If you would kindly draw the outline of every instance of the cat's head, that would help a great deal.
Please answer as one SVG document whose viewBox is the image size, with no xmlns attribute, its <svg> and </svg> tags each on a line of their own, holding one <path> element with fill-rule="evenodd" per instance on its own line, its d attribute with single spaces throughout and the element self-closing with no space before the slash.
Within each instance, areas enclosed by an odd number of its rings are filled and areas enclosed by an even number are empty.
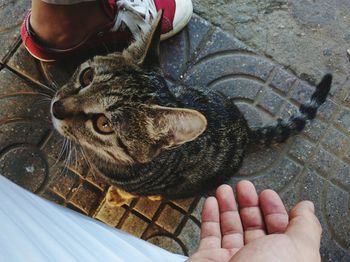
<svg viewBox="0 0 350 262">
<path fill-rule="evenodd" d="M 110 163 L 122 166 L 149 162 L 163 150 L 167 150 L 195 139 L 206 129 L 207 122 L 205 117 L 197 111 L 189 109 L 165 106 L 161 101 L 167 101 L 170 105 L 173 98 L 168 89 L 165 81 L 157 67 L 159 50 L 161 13 L 158 15 L 149 33 L 126 49 L 121 53 L 113 53 L 106 56 L 97 56 L 79 66 L 68 83 L 58 91 L 52 101 L 51 108 L 52 119 L 55 127 L 62 135 L 80 144 L 94 153 L 94 155 Z"/>
</svg>

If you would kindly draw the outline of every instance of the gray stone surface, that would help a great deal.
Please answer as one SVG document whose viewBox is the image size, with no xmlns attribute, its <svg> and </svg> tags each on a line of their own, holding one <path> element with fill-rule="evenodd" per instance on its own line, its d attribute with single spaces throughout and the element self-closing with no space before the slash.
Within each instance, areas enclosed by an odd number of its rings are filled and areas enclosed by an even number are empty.
<svg viewBox="0 0 350 262">
<path fill-rule="evenodd" d="M 349 16 L 350 2 L 346 0 L 321 0 L 315 1 L 293 0 L 269 0 L 265 1 L 253 0 L 194 0 L 194 8 L 196 13 L 244 42 L 261 54 L 271 57 L 280 64 L 289 68 L 302 78 L 314 82 L 322 74 L 327 71 L 332 71 L 336 76 L 335 83 L 345 89 L 344 83 L 347 78 L 349 65 L 346 51 L 350 46 L 350 20 Z"/>
<path fill-rule="evenodd" d="M 302 199 L 309 199 L 313 201 L 324 231 L 321 248 L 323 261 L 350 261 L 350 202 L 350 96 L 345 47 L 350 42 L 350 35 L 345 33 L 350 21 L 348 17 L 349 4 L 345 0 L 313 1 L 270 0 L 266 1 L 243 0 L 228 1 L 194 0 L 195 11 L 220 27 L 216 27 L 196 14 L 182 33 L 163 43 L 161 63 L 172 89 L 179 85 L 199 85 L 218 91 L 234 100 L 246 116 L 250 125 L 257 126 L 273 122 L 279 117 L 286 118 L 296 112 L 300 103 L 308 99 L 313 90 L 312 83 L 320 78 L 325 71 L 335 72 L 335 82 L 331 96 L 322 107 L 318 116 L 300 135 L 290 139 L 284 144 L 263 149 L 252 149 L 239 173 L 234 175 L 230 182 L 233 187 L 240 179 L 251 179 L 260 191 L 268 187 L 278 191 L 289 209 Z M 17 32 L 28 1 L 6 1 L 0 7 L 0 20 L 9 24 L 8 29 L 0 31 L 2 65 L 0 71 L 0 173 L 26 188 L 48 199 L 100 220 L 172 251 L 188 255 L 194 252 L 198 244 L 200 217 L 204 197 L 177 201 L 151 201 L 143 198 L 135 199 L 119 208 L 109 208 L 104 199 L 108 185 L 92 171 L 85 162 L 78 149 L 72 149 L 70 154 L 61 148 L 64 143 L 70 147 L 52 128 L 49 115 L 49 95 L 65 81 L 81 58 L 49 64 L 40 62 L 30 57 L 24 47 L 3 32 Z"/>
<path fill-rule="evenodd" d="M 16 0 L 2 0 L 0 3 L 0 15 L 1 19 L 0 32 L 0 44 L 1 48 L 0 51 L 0 62 L 5 62 L 11 53 L 9 52 L 12 46 L 17 45 L 18 41 L 16 41 L 19 35 L 19 31 L 18 29 L 21 24 L 26 13 L 30 5 L 30 1 Z"/>
</svg>

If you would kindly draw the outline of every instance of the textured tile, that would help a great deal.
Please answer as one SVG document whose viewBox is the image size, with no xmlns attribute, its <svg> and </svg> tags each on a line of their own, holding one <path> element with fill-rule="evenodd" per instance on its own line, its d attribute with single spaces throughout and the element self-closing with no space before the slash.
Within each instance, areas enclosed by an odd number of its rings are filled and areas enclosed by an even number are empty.
<svg viewBox="0 0 350 262">
<path fill-rule="evenodd" d="M 81 156 L 64 164 L 68 152 L 60 153 L 64 141 L 56 132 L 52 132 L 49 110 L 49 101 L 43 102 L 40 93 L 51 94 L 50 88 L 56 88 L 65 83 L 78 63 L 88 57 L 77 57 L 56 63 L 41 63 L 32 58 L 22 45 L 13 42 L 25 10 L 29 5 L 29 1 L 5 1 L 0 7 L 0 20 L 3 21 L 0 32 L 1 51 L 0 57 L 6 57 L 7 64 L 16 74 L 5 68 L 0 69 L 0 172 L 18 183 L 50 200 L 124 230 L 174 252 L 188 255 L 194 252 L 198 244 L 200 219 L 204 198 L 192 199 L 173 201 L 151 201 L 146 198 L 135 199 L 120 208 L 108 207 L 103 200 L 108 184 L 90 169 Z M 229 182 L 233 187 L 240 179 L 249 179 L 256 184 L 258 191 L 268 188 L 278 190 L 289 209 L 302 199 L 309 199 L 313 201 L 324 229 L 321 250 L 324 260 L 348 261 L 350 232 L 349 228 L 349 194 L 350 146 L 349 141 L 350 129 L 349 92 L 344 88 L 332 88 L 332 96 L 320 109 L 317 118 L 306 126 L 302 134 L 281 145 L 249 151 L 242 168 Z M 240 41 L 195 15 L 186 30 L 162 44 L 161 63 L 173 90 L 179 85 L 199 85 L 219 92 L 231 99 L 235 100 L 251 126 L 260 126 L 273 123 L 277 117 L 287 118 L 297 113 L 299 104 L 308 100 L 315 88 L 301 80 L 272 60 L 257 53 Z M 10 46 L 16 48 L 8 52 Z"/>
<path fill-rule="evenodd" d="M 210 89 L 218 91 L 222 93 L 229 98 L 240 99 L 247 99 L 252 101 L 256 98 L 259 93 L 263 88 L 263 83 L 256 80 L 249 79 L 239 76 L 226 77 L 220 78 L 212 82 L 209 87 Z M 249 88 L 246 87 L 249 86 Z"/>
<path fill-rule="evenodd" d="M 333 165 L 333 164 L 335 161 L 335 156 L 334 156 L 325 150 L 321 148 L 317 148 L 316 152 L 310 161 L 310 166 L 314 168 L 316 170 L 321 174 L 326 177 L 327 177 L 332 169 Z"/>
<path fill-rule="evenodd" d="M 69 170 L 66 170 L 66 172 L 62 172 L 62 174 L 57 175 L 50 184 L 50 188 L 52 191 L 66 199 L 67 199 L 69 193 L 71 193 L 72 189 L 76 189 L 76 188 L 79 184 L 79 176 Z"/>
<path fill-rule="evenodd" d="M 168 205 L 166 205 L 162 212 L 156 221 L 156 224 L 160 226 L 162 228 L 171 233 L 174 233 L 177 227 L 181 221 L 183 217 L 183 215 L 178 211 L 172 208 Z"/>
<path fill-rule="evenodd" d="M 200 236 L 200 229 L 199 227 L 193 220 L 189 219 L 186 223 L 179 236 L 180 240 L 181 239 L 188 249 L 189 255 L 193 254 L 197 249 L 198 247 Z"/>
<path fill-rule="evenodd" d="M 194 199 L 192 198 L 187 198 L 189 199 L 174 200 L 173 203 L 177 206 L 181 208 L 183 210 L 187 212 L 188 211 L 190 207 L 193 202 Z"/>
<path fill-rule="evenodd" d="M 43 157 L 38 149 L 29 145 L 21 145 L 17 146 L 14 146 L 2 152 L 0 158 L 0 173 L 19 185 L 33 192 L 37 192 L 43 185 L 48 175 L 48 170 L 46 162 L 44 157 Z"/>
<path fill-rule="evenodd" d="M 323 139 L 323 143 L 326 148 L 331 150 L 331 151 L 336 153 L 340 155 L 344 153 L 350 145 L 350 138 L 343 134 L 343 133 L 332 127 L 332 128 L 329 129 L 327 133 Z"/>
<path fill-rule="evenodd" d="M 350 110 L 346 109 L 342 109 L 338 115 L 337 116 L 335 124 L 336 122 L 336 126 L 337 125 L 348 134 L 350 134 Z"/>
<path fill-rule="evenodd" d="M 168 236 L 164 236 L 160 235 L 162 236 L 154 236 L 148 239 L 147 241 L 158 246 L 163 248 L 171 252 L 179 254 L 183 254 L 185 255 L 181 246 L 176 240 Z"/>
<path fill-rule="evenodd" d="M 278 112 L 282 105 L 284 101 L 284 99 L 282 98 L 274 92 L 271 91 L 271 90 L 267 90 L 259 97 L 258 104 L 259 106 L 264 109 L 274 114 L 278 113 Z"/>
<path fill-rule="evenodd" d="M 120 219 L 121 219 L 125 212 L 125 209 L 121 207 L 113 207 L 109 206 L 104 200 L 101 205 L 97 211 L 97 213 L 94 217 L 107 224 L 114 227 L 118 224 Z"/>
<path fill-rule="evenodd" d="M 289 154 L 300 161 L 305 162 L 308 160 L 315 146 L 306 140 L 298 137 L 293 144 L 290 149 Z"/>
<path fill-rule="evenodd" d="M 299 84 L 294 87 L 291 94 L 292 99 L 301 104 L 308 102 L 309 98 L 311 98 L 313 91 L 314 93 L 314 88 L 304 82 L 299 82 Z"/>
<path fill-rule="evenodd" d="M 131 213 L 129 213 L 123 224 L 120 229 L 129 233 L 135 236 L 140 237 L 141 237 L 143 233 L 147 227 L 147 223 L 146 222 L 135 215 Z"/>
<path fill-rule="evenodd" d="M 274 76 L 271 81 L 271 83 L 270 85 L 274 88 L 275 88 L 285 94 L 287 94 L 291 88 L 294 83 L 296 82 L 297 78 L 294 76 L 288 73 L 284 70 L 280 68 L 279 68 Z"/>
<path fill-rule="evenodd" d="M 151 220 L 153 217 L 153 216 L 158 209 L 160 205 L 160 201 L 152 201 L 145 197 L 139 198 L 139 199 L 134 207 L 135 210 L 140 213 L 146 217 Z"/>
<path fill-rule="evenodd" d="M 26 12 L 30 6 L 30 1 L 21 0 L 11 1 L 5 1 L 7 0 L 1 2 L 0 9 L 0 18 L 1 22 L 0 31 L 0 47 L 1 45 L 0 54 L 1 63 L 6 55 L 11 49 L 15 40 L 19 37 L 20 30 L 20 26 L 24 18 Z"/>
<path fill-rule="evenodd" d="M 324 201 L 325 209 L 325 216 L 327 219 L 328 224 L 332 230 L 333 236 L 340 245 L 345 248 L 350 246 L 350 239 L 348 236 L 348 232 L 350 232 L 349 201 L 349 193 L 342 190 L 329 184 L 326 190 L 325 203 Z M 346 216 L 343 214 L 347 214 Z M 346 211 L 346 213 L 343 212 Z"/>
<path fill-rule="evenodd" d="M 87 214 L 91 215 L 95 208 L 102 195 L 99 189 L 90 184 L 85 182 L 85 183 L 80 184 L 78 188 L 74 189 L 73 190 L 73 194 L 70 199 L 70 202 L 82 210 Z"/>
</svg>

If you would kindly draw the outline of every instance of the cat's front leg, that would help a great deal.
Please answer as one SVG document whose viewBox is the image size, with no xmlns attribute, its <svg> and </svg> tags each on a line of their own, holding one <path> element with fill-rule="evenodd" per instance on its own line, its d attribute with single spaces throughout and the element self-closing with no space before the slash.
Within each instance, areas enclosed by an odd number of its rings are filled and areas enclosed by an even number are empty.
<svg viewBox="0 0 350 262">
<path fill-rule="evenodd" d="M 118 207 L 128 203 L 130 199 L 136 198 L 139 196 L 134 195 L 123 190 L 119 188 L 114 186 L 110 186 L 107 192 L 106 197 L 106 201 L 108 205 L 114 207 Z M 151 200 L 152 201 L 159 201 L 163 198 L 159 195 L 155 196 L 148 196 L 147 198 Z"/>
<path fill-rule="evenodd" d="M 136 198 L 137 196 L 131 194 L 119 188 L 114 186 L 110 186 L 107 192 L 106 197 L 106 201 L 109 206 L 118 207 L 123 205 L 124 204 L 128 203 L 130 199 Z"/>
</svg>

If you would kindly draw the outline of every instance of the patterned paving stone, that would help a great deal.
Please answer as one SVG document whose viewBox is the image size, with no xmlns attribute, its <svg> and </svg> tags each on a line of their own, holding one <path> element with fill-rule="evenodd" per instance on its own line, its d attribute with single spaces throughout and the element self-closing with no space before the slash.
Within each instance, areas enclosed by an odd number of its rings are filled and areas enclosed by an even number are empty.
<svg viewBox="0 0 350 262">
<path fill-rule="evenodd" d="M 274 88 L 285 94 L 287 94 L 292 87 L 295 82 L 296 82 L 297 78 L 294 76 L 288 73 L 284 70 L 280 68 L 279 68 L 274 76 L 271 81 L 270 85 Z"/>
<path fill-rule="evenodd" d="M 102 204 L 100 208 L 98 210 L 96 216 L 95 214 L 95 218 L 100 220 L 109 225 L 113 227 L 117 226 L 117 225 L 124 214 L 125 213 L 125 209 L 123 208 L 119 208 L 111 207 L 102 202 Z"/>
<path fill-rule="evenodd" d="M 347 234 L 344 234 L 344 232 L 350 232 L 350 228 L 349 195 L 344 191 L 337 187 L 332 186 L 328 184 L 328 185 L 325 191 L 325 197 L 326 201 L 324 202 L 325 214 L 327 218 L 327 222 L 331 232 L 334 234 L 334 238 L 336 239 L 338 244 L 344 248 L 349 247 L 350 245 L 350 239 Z"/>
<path fill-rule="evenodd" d="M 0 16 L 1 20 L 0 31 L 0 43 L 1 47 L 0 52 L 0 62 L 4 62 L 7 54 L 9 53 L 10 49 L 15 43 L 16 40 L 19 36 L 19 28 L 22 22 L 26 12 L 30 5 L 30 1 L 16 0 L 5 0 L 1 1 L 0 8 Z"/>
<path fill-rule="evenodd" d="M 143 220 L 137 216 L 131 213 L 130 212 L 123 222 L 122 226 L 119 228 L 125 231 L 138 237 L 141 237 L 142 235 L 142 234 L 147 227 L 147 223 Z"/>
<path fill-rule="evenodd" d="M 70 146 L 52 129 L 49 114 L 49 100 L 43 101 L 52 92 L 50 88 L 57 88 L 64 83 L 82 58 L 51 64 L 41 63 L 30 57 L 22 45 L 18 45 L 6 54 L 6 67 L 0 70 L 0 173 L 48 199 L 92 217 L 177 253 L 188 255 L 194 252 L 198 244 L 201 209 L 205 198 L 176 201 L 151 201 L 145 198 L 135 199 L 119 208 L 108 207 L 104 199 L 108 185 L 91 170 L 81 155 L 79 149 L 72 149 L 70 154 L 60 148 Z M 301 134 L 284 144 L 264 149 L 251 149 L 241 170 L 228 182 L 234 186 L 240 179 L 250 179 L 256 184 L 259 191 L 269 187 L 279 191 L 288 208 L 305 198 L 315 202 L 316 210 L 324 229 L 321 251 L 324 260 L 347 261 L 350 255 L 349 205 L 350 175 L 350 115 L 346 100 L 341 104 L 331 97 L 322 108 L 319 115 Z M 188 28 L 177 36 L 162 44 L 161 64 L 173 89 L 178 85 L 200 85 L 217 91 L 234 100 L 247 117 L 250 125 L 259 126 L 270 123 L 281 117 L 286 118 L 296 112 L 300 103 L 308 99 L 312 91 L 312 87 L 270 59 L 257 54 L 238 40 L 210 24 L 198 16 L 194 16 Z M 334 89 L 336 97 L 343 89 Z M 7 18 L 0 10 L 0 20 Z"/>
<path fill-rule="evenodd" d="M 181 221 L 183 217 L 183 215 L 178 211 L 172 208 L 168 205 L 166 205 L 162 212 L 156 221 L 156 224 L 160 226 L 162 228 L 171 233 L 174 233 Z"/>
<path fill-rule="evenodd" d="M 198 224 L 196 224 L 193 220 L 189 219 L 186 223 L 182 230 L 180 236 L 179 234 L 179 239 L 181 239 L 188 249 L 189 255 L 193 254 L 198 248 L 199 241 L 200 237 L 200 234 L 198 234 Z"/>
<path fill-rule="evenodd" d="M 160 205 L 160 201 L 152 201 L 147 198 L 140 198 L 137 202 L 137 203 L 134 207 L 134 209 L 138 212 L 142 214 L 146 217 L 151 220 L 158 209 Z"/>
<path fill-rule="evenodd" d="M 42 75 L 41 64 L 41 62 L 37 60 L 30 55 L 25 48 L 23 44 L 21 44 L 16 50 L 16 51 L 9 59 L 8 63 L 7 63 L 12 69 L 17 71 L 27 78 L 40 83 L 46 83 L 45 79 Z"/>
<path fill-rule="evenodd" d="M 350 134 L 350 110 L 344 108 L 344 109 L 341 110 L 337 116 L 335 124 L 339 126 L 339 128 L 348 134 Z"/>
<path fill-rule="evenodd" d="M 340 156 L 344 154 L 345 153 L 350 144 L 350 139 L 344 134 L 333 127 L 328 130 L 328 131 L 326 135 L 324 136 L 323 141 L 324 146 L 331 151 Z"/>
<path fill-rule="evenodd" d="M 167 236 L 154 236 L 146 240 L 149 242 L 165 249 L 172 252 L 180 254 L 184 253 L 183 252 L 181 246 L 181 245 L 172 238 Z"/>
<path fill-rule="evenodd" d="M 261 108 L 273 114 L 276 114 L 280 109 L 282 105 L 284 100 L 278 95 L 272 91 L 270 90 L 265 90 L 265 92 L 259 97 L 258 104 Z"/>
<path fill-rule="evenodd" d="M 0 168 L 0 173 L 6 174 L 8 178 L 12 180 L 16 183 L 25 188 L 33 192 L 38 191 L 42 186 L 47 178 L 48 168 L 45 160 L 37 148 L 27 145 L 21 145 L 15 146 L 3 151 L 0 160 L 1 165 Z"/>
<path fill-rule="evenodd" d="M 342 188 L 346 191 L 349 192 L 350 188 L 350 182 L 349 169 L 348 164 L 343 161 L 339 160 L 337 160 L 334 165 L 333 168 L 330 173 L 330 177 L 332 182 Z"/>
<path fill-rule="evenodd" d="M 313 144 L 309 142 L 305 139 L 298 137 L 295 141 L 293 145 L 291 147 L 290 151 L 288 152 L 290 156 L 294 157 L 294 159 L 296 159 L 301 162 L 304 163 L 308 160 L 313 150 L 314 146 Z"/>
</svg>

